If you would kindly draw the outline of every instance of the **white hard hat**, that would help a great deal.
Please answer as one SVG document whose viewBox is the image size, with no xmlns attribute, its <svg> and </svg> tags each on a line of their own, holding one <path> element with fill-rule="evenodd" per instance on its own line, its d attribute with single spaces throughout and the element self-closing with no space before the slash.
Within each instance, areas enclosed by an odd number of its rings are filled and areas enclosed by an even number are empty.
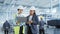
<svg viewBox="0 0 60 34">
<path fill-rule="evenodd" d="M 7 17 L 5 21 L 8 21 L 8 19 Z"/>
<path fill-rule="evenodd" d="M 23 6 L 19 6 L 18 9 L 24 9 Z"/>
<path fill-rule="evenodd" d="M 37 9 L 33 6 L 31 6 L 30 10 L 35 10 Z"/>
</svg>

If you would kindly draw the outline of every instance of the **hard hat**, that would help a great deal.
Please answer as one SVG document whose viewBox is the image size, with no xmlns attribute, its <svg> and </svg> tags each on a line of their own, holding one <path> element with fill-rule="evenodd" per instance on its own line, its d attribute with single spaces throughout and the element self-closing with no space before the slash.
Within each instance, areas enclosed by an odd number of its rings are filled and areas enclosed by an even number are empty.
<svg viewBox="0 0 60 34">
<path fill-rule="evenodd" d="M 8 19 L 7 17 L 5 21 L 8 21 Z"/>
<path fill-rule="evenodd" d="M 43 16 L 40 16 L 40 18 L 43 18 Z"/>
<path fill-rule="evenodd" d="M 30 10 L 35 10 L 37 9 L 33 6 L 31 6 Z"/>
<path fill-rule="evenodd" d="M 24 9 L 23 6 L 19 6 L 18 9 Z"/>
</svg>

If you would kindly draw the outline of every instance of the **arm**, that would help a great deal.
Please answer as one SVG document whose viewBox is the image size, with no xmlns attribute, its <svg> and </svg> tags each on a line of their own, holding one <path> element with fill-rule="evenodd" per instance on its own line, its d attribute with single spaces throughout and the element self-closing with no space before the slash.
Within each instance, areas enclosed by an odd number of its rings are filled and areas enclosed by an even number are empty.
<svg viewBox="0 0 60 34">
<path fill-rule="evenodd" d="M 8 26 L 10 29 L 10 24 L 8 22 Z"/>
<path fill-rule="evenodd" d="M 25 18 L 27 18 L 26 25 L 28 25 L 28 16 Z"/>
<path fill-rule="evenodd" d="M 3 24 L 3 30 L 5 28 L 5 24 Z"/>
</svg>

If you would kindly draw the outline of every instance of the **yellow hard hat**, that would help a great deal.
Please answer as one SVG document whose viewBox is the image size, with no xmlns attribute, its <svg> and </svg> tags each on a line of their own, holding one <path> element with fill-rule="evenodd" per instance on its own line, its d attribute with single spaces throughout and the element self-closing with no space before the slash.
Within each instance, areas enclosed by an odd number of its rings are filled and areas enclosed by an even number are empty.
<svg viewBox="0 0 60 34">
<path fill-rule="evenodd" d="M 40 16 L 40 18 L 43 18 L 43 16 Z"/>
</svg>

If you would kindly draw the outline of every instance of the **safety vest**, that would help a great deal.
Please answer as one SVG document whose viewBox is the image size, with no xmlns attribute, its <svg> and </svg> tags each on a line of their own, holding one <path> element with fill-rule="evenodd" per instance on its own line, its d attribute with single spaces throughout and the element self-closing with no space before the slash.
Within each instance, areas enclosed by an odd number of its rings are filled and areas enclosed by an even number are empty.
<svg viewBox="0 0 60 34">
<path fill-rule="evenodd" d="M 14 26 L 14 34 L 19 34 L 20 26 Z"/>
<path fill-rule="evenodd" d="M 18 34 L 20 29 L 20 26 L 16 26 L 14 28 L 15 34 Z M 23 25 L 23 34 L 25 33 L 25 27 Z M 15 14 L 14 17 L 16 19 L 17 14 Z M 20 25 L 20 23 L 18 24 Z"/>
</svg>

